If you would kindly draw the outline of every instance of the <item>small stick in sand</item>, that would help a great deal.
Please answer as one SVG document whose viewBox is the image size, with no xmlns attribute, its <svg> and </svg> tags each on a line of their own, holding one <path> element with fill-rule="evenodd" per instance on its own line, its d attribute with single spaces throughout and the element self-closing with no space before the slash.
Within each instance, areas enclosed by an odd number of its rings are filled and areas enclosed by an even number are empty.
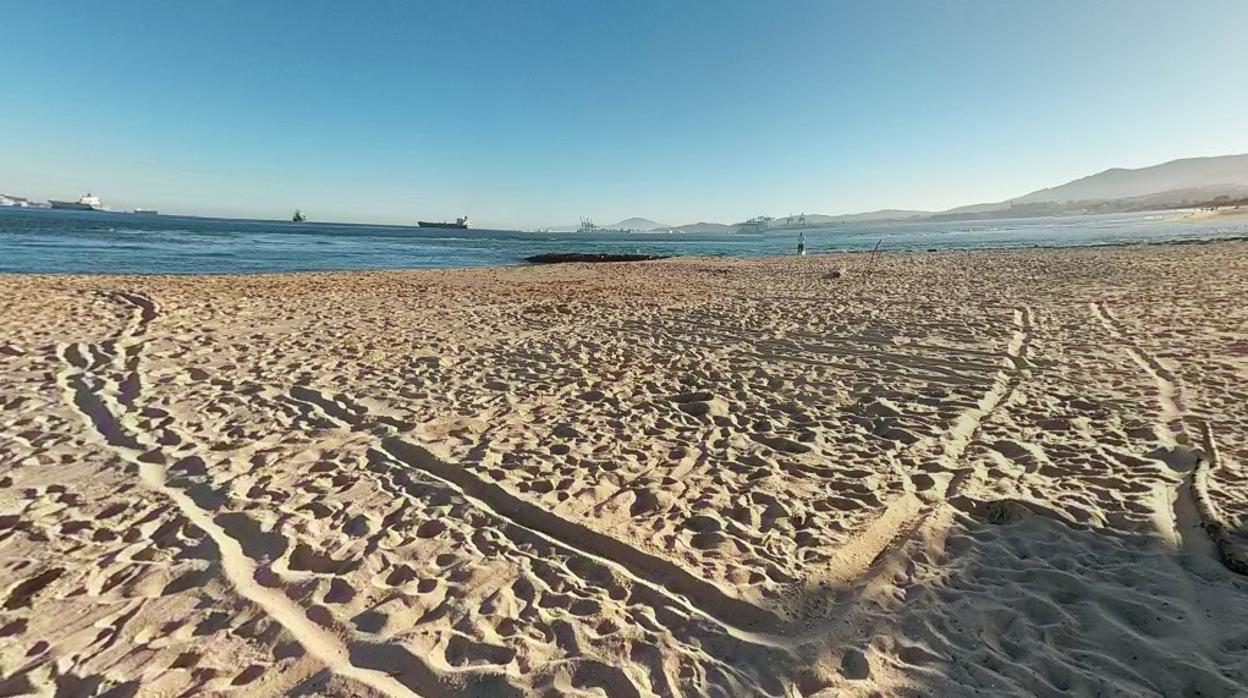
<svg viewBox="0 0 1248 698">
<path fill-rule="evenodd" d="M 869 272 L 873 270 L 877 253 L 881 243 L 882 243 L 882 237 L 874 247 L 866 265 L 866 271 Z"/>
</svg>

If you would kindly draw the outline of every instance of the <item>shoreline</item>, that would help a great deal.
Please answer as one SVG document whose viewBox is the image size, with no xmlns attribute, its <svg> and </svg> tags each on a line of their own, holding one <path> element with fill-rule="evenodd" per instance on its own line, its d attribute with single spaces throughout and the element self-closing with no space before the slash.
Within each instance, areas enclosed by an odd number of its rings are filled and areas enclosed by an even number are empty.
<svg viewBox="0 0 1248 698">
<path fill-rule="evenodd" d="M 1235 207 L 1233 208 L 1220 208 L 1215 210 L 1193 209 L 1186 209 L 1182 211 L 1182 215 L 1177 215 L 1172 220 L 1181 221 L 1227 219 L 1233 220 L 1248 217 L 1248 207 Z"/>
<path fill-rule="evenodd" d="M 291 271 L 152 273 L 0 271 L 0 277 L 46 276 L 51 277 L 112 277 L 159 278 L 296 276 L 315 275 L 340 275 L 344 273 L 451 272 L 486 272 L 535 267 L 561 267 L 569 265 L 634 265 L 638 263 L 696 261 L 775 261 L 836 256 L 885 255 L 940 255 L 944 253 L 1007 252 L 1078 250 L 1110 250 L 1114 248 L 1218 245 L 1219 243 L 1248 241 L 1248 235 L 1234 235 L 1223 237 L 1175 238 L 1169 240 L 1128 241 L 1093 243 L 1089 245 L 1042 245 L 978 247 L 902 248 L 885 248 L 875 251 L 864 248 L 858 250 L 812 251 L 807 248 L 806 256 L 792 255 L 767 255 L 755 257 L 727 255 L 711 256 L 657 256 L 643 260 L 548 262 L 531 262 L 520 260 L 509 265 L 455 267 L 335 268 L 331 270 L 295 270 Z M 537 257 L 549 255 L 540 252 Z"/>
<path fill-rule="evenodd" d="M 272 272 L 150 273 L 72 272 L 32 272 L 0 270 L 0 277 L 115 277 L 154 278 L 235 277 L 239 278 L 296 275 L 316 275 L 421 272 L 489 272 L 537 267 L 558 267 L 571 264 L 603 264 L 610 266 L 659 262 L 704 261 L 777 261 L 789 259 L 822 258 L 833 256 L 888 255 L 932 255 L 948 253 L 986 253 L 1112 249 L 1140 247 L 1197 246 L 1248 241 L 1248 235 L 1237 234 L 1222 237 L 1184 238 L 1161 240 L 1111 242 L 1080 245 L 1049 245 L 957 247 L 918 249 L 912 248 L 836 250 L 822 251 L 808 249 L 806 255 L 787 254 L 758 256 L 712 255 L 669 256 L 655 255 L 649 259 L 634 259 L 606 261 L 532 262 L 521 259 L 512 264 L 462 267 L 411 267 L 348 269 L 311 269 Z M 531 257 L 561 256 L 565 253 L 532 254 Z M 579 256 L 584 253 L 566 253 Z"/>
</svg>

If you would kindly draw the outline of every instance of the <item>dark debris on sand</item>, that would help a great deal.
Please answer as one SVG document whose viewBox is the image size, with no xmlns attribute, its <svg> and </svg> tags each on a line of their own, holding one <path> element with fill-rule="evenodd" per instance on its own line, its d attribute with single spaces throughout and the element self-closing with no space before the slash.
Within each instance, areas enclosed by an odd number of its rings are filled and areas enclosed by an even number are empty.
<svg viewBox="0 0 1248 698">
<path fill-rule="evenodd" d="M 640 254 L 571 253 L 544 253 L 523 258 L 525 262 L 536 264 L 579 263 L 598 263 L 648 261 L 666 259 L 667 256 Z"/>
</svg>

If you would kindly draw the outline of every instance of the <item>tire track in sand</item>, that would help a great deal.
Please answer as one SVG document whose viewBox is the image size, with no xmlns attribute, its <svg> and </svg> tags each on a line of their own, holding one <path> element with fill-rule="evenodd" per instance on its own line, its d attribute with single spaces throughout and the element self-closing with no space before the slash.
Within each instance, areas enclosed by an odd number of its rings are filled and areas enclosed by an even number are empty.
<svg viewBox="0 0 1248 698">
<path fill-rule="evenodd" d="M 1002 358 L 1004 363 L 994 375 L 991 385 L 975 405 L 963 411 L 940 439 L 940 450 L 934 461 L 938 471 L 953 474 L 949 479 L 939 480 L 926 473 L 905 475 L 908 480 L 907 491 L 889 503 L 884 512 L 852 540 L 834 553 L 829 572 L 822 577 L 828 582 L 844 585 L 863 579 L 879 568 L 886 557 L 898 550 L 925 525 L 932 521 L 949 523 L 949 517 L 938 515 L 938 510 L 952 499 L 960 499 L 959 508 L 976 511 L 983 504 L 959 495 L 966 481 L 983 474 L 959 472 L 960 464 L 967 449 L 981 429 L 983 422 L 1006 402 L 1017 387 L 1024 369 L 1030 366 L 1027 355 L 1034 333 L 1032 310 L 1023 306 L 1013 310 L 1013 329 Z M 919 476 L 927 478 L 921 487 L 916 481 Z"/>
<path fill-rule="evenodd" d="M 499 484 L 485 480 L 462 466 L 444 461 L 425 448 L 394 436 L 382 438 L 368 456 L 374 463 L 384 466 L 387 460 L 422 473 L 436 480 L 484 512 L 564 550 L 606 566 L 627 579 L 662 597 L 687 613 L 703 618 L 737 639 L 754 644 L 777 647 L 793 647 L 814 636 L 809 628 L 787 620 L 769 610 L 729 595 L 713 583 L 700 578 L 676 564 L 558 515 L 511 492 Z M 374 424 L 366 409 L 342 394 L 329 395 L 306 386 L 297 386 L 288 393 L 291 399 L 308 405 L 310 410 L 339 424 L 341 428 L 363 432 L 370 431 Z"/>
<path fill-rule="evenodd" d="M 1181 481 L 1169 491 L 1159 496 L 1167 502 L 1166 509 L 1159 511 L 1159 533 L 1182 553 L 1217 558 L 1229 571 L 1248 576 L 1248 551 L 1223 521 L 1208 494 L 1207 483 L 1210 471 L 1218 466 L 1219 456 L 1212 429 L 1208 422 L 1188 414 L 1186 395 L 1178 375 L 1131 338 L 1107 304 L 1101 301 L 1088 303 L 1091 314 L 1131 359 L 1154 382 L 1158 411 L 1153 430 L 1164 447 L 1160 453 L 1150 454 L 1166 463 L 1174 471 L 1183 473 Z M 1189 433 L 1189 423 L 1195 427 L 1196 437 Z M 1200 449 L 1193 445 L 1198 440 Z"/>
<path fill-rule="evenodd" d="M 485 512 L 561 548 L 604 565 L 682 608 L 711 622 L 741 641 L 770 646 L 793 647 L 824 636 L 829 628 L 792 622 L 769 610 L 727 594 L 716 585 L 693 574 L 678 565 L 558 515 L 511 492 L 499 484 L 482 479 L 462 466 L 444 461 L 426 449 L 397 437 L 384 437 L 370 457 L 377 464 L 389 460 L 433 477 Z M 912 491 L 893 501 L 852 543 L 839 550 L 829 573 L 818 576 L 827 581 L 845 585 L 870 573 L 878 561 L 931 517 L 932 510 Z M 1025 355 L 1033 334 L 1030 309 L 1014 310 L 1014 330 L 1005 352 L 1006 365 L 996 373 L 992 386 L 978 404 L 961 415 L 945 439 L 940 462 L 956 465 L 986 416 L 998 408 L 1014 390 L 1020 370 L 1028 365 Z M 344 395 L 324 393 L 306 386 L 296 386 L 289 391 L 290 399 L 307 405 L 309 410 L 354 431 L 370 431 L 373 426 L 367 410 Z M 934 503 L 944 502 L 948 488 L 936 492 Z"/>
<path fill-rule="evenodd" d="M 333 633 L 309 619 L 305 612 L 279 589 L 266 588 L 256 581 L 259 575 L 272 576 L 270 571 L 246 555 L 239 541 L 227 533 L 210 512 L 202 508 L 186 493 L 168 484 L 163 451 L 143 434 L 129 430 L 124 421 L 125 410 L 118 398 L 116 384 L 91 374 L 91 369 L 74 355 L 73 345 L 61 345 L 56 352 L 64 367 L 55 376 L 65 401 L 81 419 L 89 433 L 94 431 L 118 457 L 137 470 L 142 485 L 167 497 L 189 521 L 205 532 L 218 549 L 222 570 L 236 592 L 290 632 L 305 650 L 324 664 L 332 672 L 365 685 L 383 695 L 395 697 L 420 695 L 385 672 L 353 664 L 352 653 L 367 649 L 353 643 L 349 645 Z M 109 363 L 116 367 L 138 361 L 138 347 L 145 338 L 147 327 L 159 315 L 155 303 L 140 294 L 117 293 L 110 296 L 135 308 L 131 321 L 117 337 L 96 347 L 96 351 L 109 354 Z M 409 654 L 414 663 L 404 667 L 405 673 L 417 679 L 426 695 L 454 695 L 431 669 Z"/>
<path fill-rule="evenodd" d="M 703 620 L 743 643 L 791 650 L 815 642 L 835 642 L 853 633 L 841 612 L 852 612 L 858 602 L 851 598 L 835 605 L 815 620 L 787 619 L 772 611 L 730 595 L 710 581 L 704 580 L 674 563 L 558 515 L 512 493 L 499 484 L 482 479 L 469 470 L 441 458 L 425 448 L 398 437 L 382 437 L 367 454 L 372 466 L 396 476 L 392 483 L 402 487 L 415 486 L 407 476 L 409 470 L 435 480 L 509 529 L 502 534 L 517 540 L 535 539 L 605 567 L 645 592 L 633 597 L 639 602 L 656 606 L 662 604 Z M 305 404 L 308 410 L 337 421 L 340 427 L 358 432 L 371 432 L 377 425 L 366 409 L 341 393 L 330 394 L 302 385 L 288 394 L 290 400 Z M 888 526 L 910 514 L 912 509 L 892 507 L 882 518 Z M 877 552 L 856 559 L 862 563 L 856 574 L 869 572 Z M 926 516 L 908 520 L 907 532 L 925 520 Z M 881 533 L 881 551 L 895 536 Z M 879 521 L 871 529 L 881 528 Z"/>
<path fill-rule="evenodd" d="M 1177 376 L 1126 334 L 1120 323 L 1106 304 L 1098 301 L 1088 304 L 1093 316 L 1111 336 L 1120 343 L 1127 354 L 1154 382 L 1159 409 L 1158 420 L 1155 426 L 1158 438 L 1172 447 L 1178 442 L 1177 436 L 1184 434 L 1185 396 Z"/>
<path fill-rule="evenodd" d="M 806 629 L 766 609 L 729 595 L 714 584 L 698 577 L 676 564 L 558 515 L 507 491 L 500 485 L 480 479 L 464 468 L 441 460 L 426 449 L 398 438 L 384 438 L 376 451 L 390 459 L 434 478 L 478 508 L 556 546 L 609 568 L 629 580 L 663 596 L 678 608 L 707 620 L 735 638 L 753 644 L 788 648 L 802 643 Z"/>
<path fill-rule="evenodd" d="M 1221 457 L 1212 429 L 1207 422 L 1202 421 L 1200 425 L 1204 455 L 1193 474 L 1192 490 L 1204 530 L 1212 541 L 1221 562 L 1231 571 L 1238 574 L 1248 576 L 1248 543 L 1241 534 L 1237 535 L 1231 527 L 1226 524 L 1217 507 L 1210 497 L 1208 491 L 1208 474 L 1220 467 Z"/>
<path fill-rule="evenodd" d="M 994 376 L 992 384 L 975 406 L 969 408 L 960 415 L 944 436 L 942 449 L 937 461 L 945 470 L 956 470 L 963 458 L 967 449 L 979 432 L 985 419 L 1003 405 L 1017 387 L 1023 369 L 1030 366 L 1026 356 L 1034 335 L 1032 314 L 1029 308 L 1018 308 L 1013 311 L 1013 330 L 1004 355 L 1005 360 L 1009 365 L 999 369 Z M 957 492 L 960 481 L 955 480 L 937 494 L 941 498 L 947 498 L 950 492 Z"/>
</svg>

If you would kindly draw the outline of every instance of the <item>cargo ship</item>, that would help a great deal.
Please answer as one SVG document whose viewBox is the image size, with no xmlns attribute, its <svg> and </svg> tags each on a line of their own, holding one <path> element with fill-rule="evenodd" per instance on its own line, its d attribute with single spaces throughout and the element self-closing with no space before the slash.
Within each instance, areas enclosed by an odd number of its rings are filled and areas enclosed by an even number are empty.
<svg viewBox="0 0 1248 698">
<path fill-rule="evenodd" d="M 418 221 L 418 226 L 424 228 L 439 228 L 466 229 L 470 227 L 470 222 L 469 217 L 465 216 L 456 219 L 455 223 L 445 222 L 440 222 Z"/>
<path fill-rule="evenodd" d="M 79 196 L 78 201 L 49 200 L 52 209 L 85 210 L 100 210 L 103 208 L 102 203 L 99 198 L 89 193 Z"/>
</svg>

